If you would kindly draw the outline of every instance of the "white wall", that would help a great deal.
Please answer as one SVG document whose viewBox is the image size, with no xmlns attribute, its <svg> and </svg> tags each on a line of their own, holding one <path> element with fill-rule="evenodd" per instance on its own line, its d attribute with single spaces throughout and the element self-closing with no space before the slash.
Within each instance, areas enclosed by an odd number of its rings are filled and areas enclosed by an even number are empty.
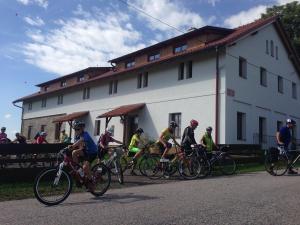
<svg viewBox="0 0 300 225">
<path fill-rule="evenodd" d="M 245 38 L 236 42 L 236 45 L 227 48 L 226 63 L 226 82 L 227 88 L 235 90 L 235 97 L 227 97 L 226 116 L 226 121 L 228 125 L 226 128 L 226 142 L 231 143 L 252 143 L 254 133 L 258 133 L 259 127 L 258 117 L 262 116 L 267 118 L 267 135 L 275 136 L 277 119 L 284 121 L 287 117 L 291 117 L 296 120 L 299 125 L 300 121 L 300 115 L 299 88 L 300 83 L 299 76 L 295 73 L 295 69 L 289 58 L 284 46 L 273 25 L 269 25 L 259 31 L 256 35 Z M 273 73 L 278 74 L 284 78 L 284 93 L 282 94 L 277 92 L 277 76 L 267 73 L 267 87 L 260 86 L 260 69 L 248 64 L 250 63 L 263 67 Z M 237 141 L 236 133 L 237 129 L 237 110 L 246 113 L 247 136 L 246 141 Z M 248 61 L 247 68 L 247 79 L 239 78 L 239 60 L 229 55 L 244 57 Z M 279 58 L 278 60 L 274 57 L 265 53 L 266 49 L 265 46 L 266 40 L 274 40 L 274 54 L 275 52 L 275 46 L 278 46 Z M 291 81 L 295 82 L 298 87 L 298 100 L 292 99 L 292 85 Z"/>
</svg>

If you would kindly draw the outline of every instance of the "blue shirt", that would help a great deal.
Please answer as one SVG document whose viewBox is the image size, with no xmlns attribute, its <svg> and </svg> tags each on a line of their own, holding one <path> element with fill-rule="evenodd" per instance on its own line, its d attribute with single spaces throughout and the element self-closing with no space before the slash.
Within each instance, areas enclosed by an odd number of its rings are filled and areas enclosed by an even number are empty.
<svg viewBox="0 0 300 225">
<path fill-rule="evenodd" d="M 279 132 L 280 136 L 280 141 L 283 142 L 285 147 L 288 147 L 291 141 L 291 134 L 290 129 L 286 126 L 285 126 L 281 128 Z"/>
<path fill-rule="evenodd" d="M 84 131 L 80 136 L 76 136 L 75 139 L 75 141 L 77 141 L 81 138 L 83 138 L 85 145 L 85 149 L 87 154 L 96 154 L 98 150 L 97 151 L 97 146 L 91 137 L 88 133 L 89 132 Z"/>
</svg>

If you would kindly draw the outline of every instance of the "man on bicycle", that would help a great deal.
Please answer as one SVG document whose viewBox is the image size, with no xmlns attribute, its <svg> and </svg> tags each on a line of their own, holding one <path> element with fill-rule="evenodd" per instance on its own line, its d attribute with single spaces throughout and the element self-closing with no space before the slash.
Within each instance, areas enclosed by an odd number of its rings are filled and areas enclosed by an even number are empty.
<svg viewBox="0 0 300 225">
<path fill-rule="evenodd" d="M 137 159 L 142 155 L 143 151 L 144 150 L 139 148 L 139 144 L 141 143 L 141 134 L 144 132 L 142 128 L 138 128 L 133 136 L 132 135 L 131 141 L 129 145 L 129 153 L 133 153 L 135 154 L 133 158 L 131 163 L 132 165 L 131 171 L 131 175 L 136 175 L 134 171 L 135 167 L 136 167 Z"/>
<path fill-rule="evenodd" d="M 217 149 L 218 149 L 218 148 L 214 142 L 212 138 L 212 129 L 213 131 L 212 126 L 211 128 L 210 126 L 206 128 L 206 132 L 205 133 L 202 137 L 200 141 L 202 146 L 205 148 L 209 156 L 212 155 L 212 152 Z"/>
<path fill-rule="evenodd" d="M 289 161 L 293 160 L 292 159 L 292 155 L 289 149 L 289 147 L 292 138 L 290 130 L 296 125 L 296 123 L 295 121 L 291 119 L 287 119 L 286 121 L 286 125 L 281 128 L 276 134 L 276 139 L 279 147 L 283 147 L 287 154 Z M 289 174 L 297 174 L 296 170 L 295 172 L 290 166 L 288 173 Z"/>
<path fill-rule="evenodd" d="M 198 121 L 194 120 L 191 120 L 190 122 L 190 126 L 186 127 L 183 134 L 182 139 L 182 140 L 181 144 L 185 151 L 190 152 L 192 151 L 191 145 L 195 145 L 197 144 L 194 136 L 194 131 L 198 126 Z"/>
<path fill-rule="evenodd" d="M 74 162 L 78 164 L 80 159 L 84 160 L 83 161 L 83 170 L 89 182 L 89 186 L 88 188 L 92 191 L 94 187 L 93 188 L 93 183 L 91 175 L 90 167 L 90 163 L 97 157 L 97 147 L 93 140 L 89 134 L 88 132 L 84 131 L 85 125 L 85 123 L 78 121 L 77 123 L 76 121 L 73 127 L 75 131 L 75 142 L 73 145 L 69 146 L 69 148 L 72 152 L 72 158 Z"/>
<path fill-rule="evenodd" d="M 114 142 L 122 145 L 123 144 L 122 142 L 117 140 L 112 137 L 112 131 L 110 130 L 105 130 L 105 133 L 101 135 L 98 141 L 98 156 L 100 161 L 108 151 L 108 147 L 110 142 Z"/>
<path fill-rule="evenodd" d="M 161 134 L 158 141 L 156 143 L 158 146 L 161 152 L 163 152 L 162 156 L 161 157 L 160 162 L 170 162 L 168 161 L 170 160 L 165 158 L 169 150 L 172 146 L 172 144 L 168 142 L 171 138 L 172 139 L 175 145 L 180 146 L 175 139 L 175 134 L 174 136 L 175 128 L 179 126 L 173 121 L 171 121 L 168 128 L 164 129 Z"/>
<path fill-rule="evenodd" d="M 6 129 L 7 128 L 3 127 L 1 128 L 0 137 L 0 143 L 4 143 L 3 144 L 7 143 L 7 134 L 5 133 Z"/>
<path fill-rule="evenodd" d="M 16 136 L 15 140 L 11 143 L 25 144 L 28 143 L 26 141 L 26 137 L 20 134 L 21 133 L 16 133 L 15 136 Z"/>
</svg>

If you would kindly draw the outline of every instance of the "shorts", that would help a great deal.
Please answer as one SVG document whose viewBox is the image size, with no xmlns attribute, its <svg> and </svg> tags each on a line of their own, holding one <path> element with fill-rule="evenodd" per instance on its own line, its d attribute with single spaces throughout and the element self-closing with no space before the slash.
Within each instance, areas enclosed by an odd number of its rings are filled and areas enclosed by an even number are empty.
<svg viewBox="0 0 300 225">
<path fill-rule="evenodd" d="M 97 153 L 88 154 L 85 150 L 83 150 L 84 156 L 79 157 L 80 161 L 87 161 L 91 163 L 96 159 L 97 155 Z"/>
<path fill-rule="evenodd" d="M 133 147 L 129 149 L 129 152 L 136 153 L 137 153 L 141 150 L 140 149 L 136 147 Z"/>
<path fill-rule="evenodd" d="M 159 149 L 161 152 L 162 154 L 165 150 L 165 149 L 164 145 L 160 142 L 158 142 L 157 145 L 159 148 Z M 170 149 L 172 146 L 172 144 L 168 142 L 165 144 L 167 145 L 167 149 Z"/>
</svg>

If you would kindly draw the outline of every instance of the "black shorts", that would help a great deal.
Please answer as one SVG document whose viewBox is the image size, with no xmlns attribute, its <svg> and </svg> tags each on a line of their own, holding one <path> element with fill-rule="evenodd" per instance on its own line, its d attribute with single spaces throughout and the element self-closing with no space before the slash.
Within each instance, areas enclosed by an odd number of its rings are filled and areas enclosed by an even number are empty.
<svg viewBox="0 0 300 225">
<path fill-rule="evenodd" d="M 159 149 L 161 152 L 162 154 L 165 150 L 165 149 L 164 145 L 160 142 L 158 142 L 157 145 L 159 148 Z M 170 149 L 172 146 L 172 144 L 168 142 L 165 144 L 167 144 L 167 148 Z"/>
<path fill-rule="evenodd" d="M 87 161 L 91 163 L 96 159 L 97 155 L 97 153 L 89 154 L 84 150 L 83 149 L 84 156 L 80 156 L 80 161 Z"/>
</svg>

